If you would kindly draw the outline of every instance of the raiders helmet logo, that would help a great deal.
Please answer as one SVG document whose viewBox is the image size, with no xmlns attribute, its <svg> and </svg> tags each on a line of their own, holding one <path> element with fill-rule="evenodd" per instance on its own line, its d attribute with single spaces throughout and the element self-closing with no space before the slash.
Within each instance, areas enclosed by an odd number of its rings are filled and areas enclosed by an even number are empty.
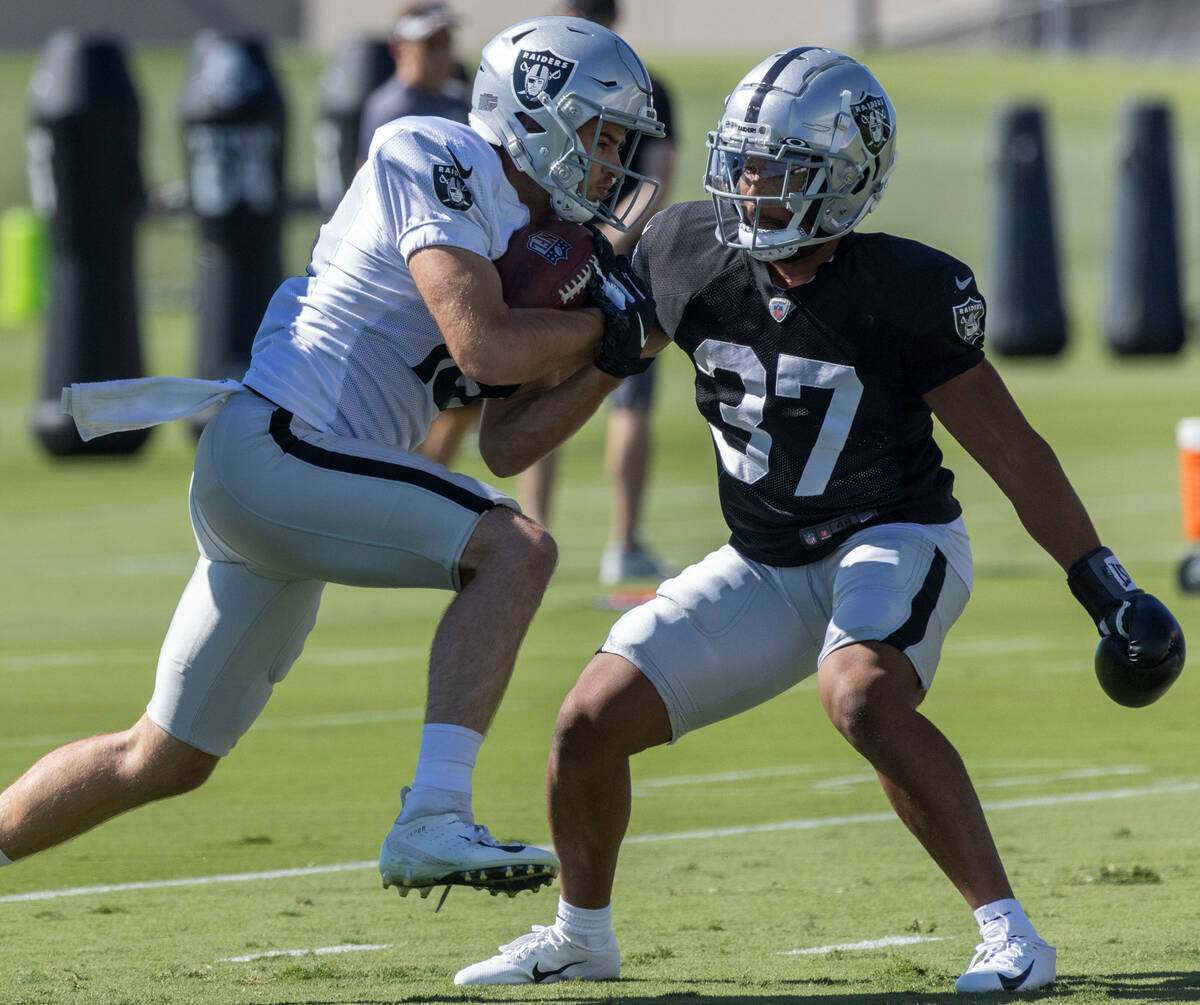
<svg viewBox="0 0 1200 1005">
<path fill-rule="evenodd" d="M 546 231 L 537 231 L 527 239 L 527 248 L 547 260 L 552 266 L 568 258 L 572 246 L 565 238 Z"/>
<path fill-rule="evenodd" d="M 548 50 L 521 50 L 515 62 L 513 74 L 513 87 L 515 95 L 524 107 L 530 110 L 539 110 L 545 102 L 553 100 L 562 90 L 577 65 L 576 61 L 563 58 Z"/>
<path fill-rule="evenodd" d="M 891 129 L 885 99 L 881 96 L 867 95 L 863 100 L 851 106 L 851 112 L 860 130 L 864 144 L 872 154 L 878 154 L 891 136 Z"/>
<path fill-rule="evenodd" d="M 434 191 L 440 202 L 448 208 L 464 212 L 470 209 L 474 203 L 473 197 L 458 164 L 443 164 L 435 162 L 432 166 L 432 172 Z"/>
<path fill-rule="evenodd" d="M 981 345 L 984 339 L 984 328 L 985 306 L 982 300 L 970 296 L 967 300 L 952 308 L 955 328 L 958 335 L 963 341 L 972 346 L 977 347 Z"/>
</svg>

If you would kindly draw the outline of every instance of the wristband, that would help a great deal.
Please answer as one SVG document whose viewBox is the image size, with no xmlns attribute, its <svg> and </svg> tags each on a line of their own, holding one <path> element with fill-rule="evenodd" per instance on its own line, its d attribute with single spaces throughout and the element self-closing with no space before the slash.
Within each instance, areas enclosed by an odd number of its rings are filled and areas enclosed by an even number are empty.
<svg viewBox="0 0 1200 1005">
<path fill-rule="evenodd" d="M 1105 547 L 1099 547 L 1084 555 L 1070 567 L 1067 577 L 1069 587 L 1074 595 L 1105 634 L 1114 626 L 1104 626 L 1104 619 L 1131 597 L 1141 592 L 1111 550 Z"/>
</svg>

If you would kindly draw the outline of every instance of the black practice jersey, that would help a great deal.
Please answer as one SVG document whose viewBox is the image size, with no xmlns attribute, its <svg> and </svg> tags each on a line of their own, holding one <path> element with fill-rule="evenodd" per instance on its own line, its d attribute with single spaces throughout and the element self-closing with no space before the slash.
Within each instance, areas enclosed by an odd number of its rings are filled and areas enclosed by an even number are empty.
<svg viewBox="0 0 1200 1005">
<path fill-rule="evenodd" d="M 917 242 L 882 234 L 848 234 L 808 284 L 782 291 L 775 286 L 765 264 L 716 242 L 712 203 L 694 202 L 675 205 L 652 218 L 637 248 L 632 266 L 654 293 L 660 326 L 694 362 L 697 407 L 709 424 L 716 451 L 720 500 L 734 547 L 748 558 L 777 566 L 800 565 L 823 557 L 854 529 L 882 522 L 946 523 L 962 512 L 952 493 L 953 479 L 932 436 L 932 416 L 921 395 L 981 362 L 985 306 L 970 269 L 952 257 Z"/>
</svg>

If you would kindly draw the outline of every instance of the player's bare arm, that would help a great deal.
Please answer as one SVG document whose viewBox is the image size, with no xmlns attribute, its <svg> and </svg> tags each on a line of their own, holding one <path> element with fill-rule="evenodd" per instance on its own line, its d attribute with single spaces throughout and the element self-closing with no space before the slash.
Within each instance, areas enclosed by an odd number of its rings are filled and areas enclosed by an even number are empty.
<svg viewBox="0 0 1200 1005">
<path fill-rule="evenodd" d="M 1013 505 L 1026 531 L 1065 569 L 1101 543 L 1084 507 L 1071 485 L 1051 447 L 1029 424 L 994 367 L 985 360 L 923 396 L 939 421 L 993 479 Z"/>
<path fill-rule="evenodd" d="M 589 360 L 562 381 L 558 373 L 533 384 L 525 385 L 509 398 L 486 401 L 479 428 L 479 451 L 489 469 L 499 478 L 517 475 L 566 440 L 584 424 L 608 394 L 620 384 L 620 380 L 598 370 Z"/>
<path fill-rule="evenodd" d="M 510 309 L 503 299 L 500 277 L 493 263 L 478 254 L 451 246 L 433 246 L 414 251 L 408 263 L 412 276 L 458 367 L 467 376 L 483 384 L 517 384 L 535 380 L 562 368 L 598 342 L 603 329 L 603 316 L 598 309 L 586 308 L 569 311 L 537 308 Z"/>
<path fill-rule="evenodd" d="M 575 371 L 565 370 L 524 385 L 510 397 L 486 401 L 479 431 L 479 450 L 490 470 L 499 477 L 507 477 L 521 472 L 573 435 L 596 410 L 607 395 L 621 383 L 620 379 L 603 372 L 588 357 Z M 670 340 L 657 328 L 649 336 L 642 356 L 647 359 L 660 351 Z"/>
<path fill-rule="evenodd" d="M 985 361 L 924 396 L 926 401 L 945 426 L 992 477 L 1009 498 L 1030 535 L 1067 571 L 1067 585 L 1094 621 L 1101 637 L 1094 659 L 1097 678 L 1109 697 L 1121 704 L 1138 708 L 1156 701 L 1171 687 L 1183 668 L 1185 641 L 1177 620 L 1157 598 L 1139 589 L 1111 550 L 1102 546 L 1083 506 L 1071 486 L 1052 450 L 1026 421 L 995 370 Z"/>
</svg>

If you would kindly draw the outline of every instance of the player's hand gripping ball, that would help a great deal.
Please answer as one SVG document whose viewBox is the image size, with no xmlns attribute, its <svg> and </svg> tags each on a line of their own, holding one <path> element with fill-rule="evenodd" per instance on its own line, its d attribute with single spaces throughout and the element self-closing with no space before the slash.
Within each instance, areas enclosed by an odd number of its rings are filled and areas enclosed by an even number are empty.
<svg viewBox="0 0 1200 1005">
<path fill-rule="evenodd" d="M 494 262 L 501 278 L 505 303 L 514 308 L 573 308 L 588 305 L 589 283 L 596 265 L 592 234 L 584 227 L 557 218 L 542 223 L 530 224 L 513 232 L 504 256 Z"/>
</svg>

